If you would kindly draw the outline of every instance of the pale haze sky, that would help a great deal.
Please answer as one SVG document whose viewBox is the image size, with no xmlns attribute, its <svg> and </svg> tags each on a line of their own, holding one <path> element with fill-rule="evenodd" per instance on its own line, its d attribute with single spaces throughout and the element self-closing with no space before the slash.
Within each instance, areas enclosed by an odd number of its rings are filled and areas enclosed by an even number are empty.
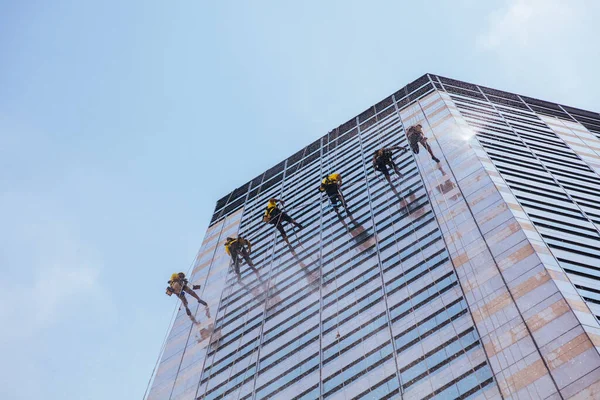
<svg viewBox="0 0 600 400">
<path fill-rule="evenodd" d="M 0 1 L 0 312 L 2 327 L 0 334 L 0 399 L 142 399 L 176 302 L 163 294 L 167 278 L 174 271 L 187 270 L 201 243 L 216 200 L 421 75 L 429 72 L 594 111 L 600 111 L 600 27 L 600 2 L 592 0 L 392 1 L 119 1 Z"/>
</svg>

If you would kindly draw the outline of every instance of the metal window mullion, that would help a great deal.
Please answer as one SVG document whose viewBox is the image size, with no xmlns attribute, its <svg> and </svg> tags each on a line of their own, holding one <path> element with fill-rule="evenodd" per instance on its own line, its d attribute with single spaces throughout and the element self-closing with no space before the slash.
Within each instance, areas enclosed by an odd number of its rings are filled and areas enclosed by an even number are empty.
<svg viewBox="0 0 600 400">
<path fill-rule="evenodd" d="M 425 184 L 425 178 L 419 167 L 418 162 L 416 156 L 413 152 L 411 157 L 413 157 L 417 166 L 417 170 L 421 178 L 421 180 L 425 188 L 425 193 L 431 206 L 432 212 L 435 218 L 435 223 L 440 233 L 445 246 L 445 251 L 449 253 L 449 247 L 446 238 L 440 225 L 440 220 L 437 214 L 430 197 L 427 188 Z M 462 300 L 464 300 L 472 322 L 480 341 L 482 337 L 478 327 L 473 318 L 473 313 L 470 305 L 468 301 L 463 288 L 460 283 L 460 279 L 456 271 L 456 267 L 454 266 L 454 262 L 450 256 L 449 260 L 452 265 L 454 273 L 456 277 L 462 296 Z M 455 181 L 463 199 L 465 198 L 464 194 L 461 189 L 458 185 L 458 180 L 457 180 L 453 170 L 449 168 L 451 174 Z M 435 136 L 425 113 L 417 99 L 417 103 L 433 134 Z M 487 352 L 484 351 L 485 356 L 487 365 L 490 366 L 492 365 L 488 356 Z M 445 93 L 448 94 L 442 82 L 438 79 L 438 80 Z M 479 228 L 479 226 L 477 226 L 479 233 L 483 239 L 483 234 Z M 442 99 L 447 110 L 449 106 L 446 104 L 446 100 Z M 488 244 L 484 240 L 486 247 L 491 254 Z M 467 207 L 473 219 L 474 219 L 471 209 Z M 492 371 L 493 376 L 497 386 L 498 384 L 495 376 Z M 446 157 L 442 151 L 442 156 L 445 160 Z M 398 110 L 398 114 L 400 117 L 400 110 Z M 456 329 L 453 324 L 455 333 Z M 504 281 L 505 286 L 507 281 Z M 444 305 L 445 309 L 447 307 Z M 511 296 L 512 299 L 512 293 Z"/>
<path fill-rule="evenodd" d="M 359 144 L 361 148 L 360 156 L 362 160 L 362 164 L 363 174 L 366 185 L 368 201 L 372 225 L 376 244 L 378 265 L 380 271 L 381 287 L 385 304 L 387 323 L 388 331 L 390 335 L 390 340 L 392 347 L 394 360 L 396 368 L 395 374 L 399 384 L 399 388 L 400 398 L 402 398 L 403 388 L 398 361 L 397 347 L 394 338 L 392 327 L 392 321 L 388 303 L 387 294 L 385 287 L 384 272 L 382 266 L 381 258 L 379 248 L 379 239 L 377 233 L 377 229 L 372 208 L 372 199 L 370 187 L 367 181 L 368 177 L 365 165 L 367 161 L 363 149 L 363 139 L 358 118 L 357 116 L 356 119 L 358 132 Z M 398 110 L 394 96 L 392 96 L 392 100 L 397 113 Z M 398 119 L 401 120 L 398 113 Z"/>
<path fill-rule="evenodd" d="M 173 380 L 173 385 L 169 394 L 169 399 L 171 399 L 176 385 L 177 380 L 181 367 L 188 345 L 192 330 L 194 329 L 195 324 L 191 323 L 190 329 L 187 340 L 185 346 L 183 350 L 181 359 L 179 363 L 178 370 Z M 207 273 L 206 282 L 208 281 L 210 270 L 213 266 L 214 262 L 214 255 L 216 254 L 216 250 L 217 246 L 215 246 L 215 250 L 213 252 L 213 256 L 211 260 L 211 263 L 209 267 L 209 273 Z M 225 223 L 225 218 L 221 223 L 221 227 L 219 231 L 219 239 L 222 234 Z M 202 371 L 200 374 L 199 383 L 201 382 Z M 173 325 L 177 319 L 176 317 L 173 322 Z M 195 259 L 192 265 L 196 264 L 195 263 Z M 180 308 L 180 305 L 176 306 Z M 208 349 L 206 354 L 208 355 Z M 198 252 L 200 253 L 201 248 Z M 203 289 L 202 293 L 205 291 Z M 216 315 L 215 320 L 216 322 Z M 192 270 L 193 271 L 193 265 Z M 218 305 L 217 308 L 218 311 Z M 172 331 L 172 325 L 171 328 Z"/>
<path fill-rule="evenodd" d="M 554 378 L 550 372 L 551 371 L 546 361 L 541 353 L 540 347 L 531 332 L 530 327 L 526 323 L 521 311 L 517 309 L 520 317 L 526 329 L 528 334 L 532 340 L 536 348 L 537 352 L 545 367 L 555 387 L 558 394 L 562 397 L 558 388 L 558 386 Z M 479 91 L 493 108 L 498 111 L 494 104 L 490 101 L 482 90 L 478 87 Z M 499 274 L 503 282 L 504 286 L 508 289 L 508 285 L 506 279 L 502 273 Z M 509 289 L 508 292 L 514 304 L 517 305 L 513 294 Z M 481 236 L 484 237 L 479 226 L 477 224 L 477 228 Z M 486 247 L 491 254 L 488 243 L 484 240 Z M 507 122 L 503 119 L 506 125 L 516 134 Z M 469 212 L 474 219 L 473 213 L 470 207 L 468 207 Z M 481 144 L 476 134 L 474 137 L 481 146 Z M 543 164 L 540 163 L 540 167 L 541 165 L 547 173 L 549 173 Z M 501 272 L 498 267 L 495 259 L 494 262 L 499 272 Z M 463 190 L 459 188 L 464 199 Z M 533 155 L 539 163 L 540 162 L 535 155 Z M 531 151 L 525 144 L 524 145 L 527 149 Z M 522 143 L 522 139 L 517 135 Z M 486 360 L 488 357 L 486 351 L 486 356 Z M 452 173 L 454 177 L 454 172 L 451 170 Z M 501 176 L 504 182 L 504 177 Z M 495 373 L 494 378 L 496 379 Z M 489 358 L 488 361 L 489 364 Z"/>
<path fill-rule="evenodd" d="M 322 374 L 323 366 L 323 295 L 322 291 L 323 285 L 322 257 L 323 249 L 323 207 L 319 207 L 320 211 L 319 216 L 319 251 L 318 260 L 319 264 L 318 268 L 320 285 L 319 290 L 319 399 L 323 399 L 323 378 Z M 321 138 L 319 165 L 320 173 L 319 177 L 323 177 L 323 139 Z"/>
<path fill-rule="evenodd" d="M 584 217 L 588 219 L 591 223 L 590 217 L 587 214 L 572 197 L 565 187 L 557 180 L 545 164 L 523 139 L 515 129 L 502 117 L 505 123 L 517 136 L 525 148 L 530 151 L 532 155 L 536 160 L 541 167 L 551 176 L 558 188 L 560 188 L 573 204 L 577 207 Z M 589 165 L 583 161 L 577 153 L 573 151 L 580 161 L 582 161 L 589 169 Z M 594 227 L 600 237 L 600 229 L 594 223 Z M 557 135 L 558 139 L 564 143 L 564 140 Z M 480 91 L 485 97 L 487 100 L 487 97 L 480 88 Z M 498 111 L 493 103 L 489 103 Z M 502 179 L 506 182 L 503 176 L 501 175 Z M 479 141 L 476 134 L 475 136 L 479 143 Z M 542 120 L 546 126 L 545 122 Z M 570 151 L 572 149 L 569 147 Z M 555 135 L 557 134 L 553 132 Z M 520 203 L 519 204 L 523 207 Z"/>
<path fill-rule="evenodd" d="M 588 132 L 594 136 L 597 136 L 600 140 L 600 134 L 598 135 L 597 135 L 591 131 L 571 114 L 567 111 L 565 110 L 563 106 L 559 105 L 558 106 L 568 115 L 572 118 L 575 123 L 577 123 L 585 128 Z M 581 139 L 577 133 L 575 133 L 578 139 L 582 141 L 588 148 L 592 147 L 586 142 L 582 139 Z M 573 131 L 574 130 L 567 126 L 563 123 L 563 127 L 564 126 L 571 131 Z M 593 152 L 600 156 L 600 152 L 597 151 L 592 149 Z"/>
<path fill-rule="evenodd" d="M 256 363 L 256 371 L 254 377 L 251 398 L 254 400 L 256 399 L 256 383 L 259 376 L 260 356 L 264 339 L 264 328 L 267 311 L 270 292 L 272 288 L 271 283 L 271 278 L 275 256 L 275 249 L 277 242 L 278 230 L 274 228 L 273 236 L 271 258 L 269 265 L 268 281 L 268 285 L 266 293 L 264 297 L 264 307 L 261 324 L 259 332 L 259 340 Z M 281 185 L 281 189 L 279 190 L 280 196 L 283 194 L 283 190 L 286 182 L 287 168 L 287 159 L 284 165 L 284 170 Z"/>
<path fill-rule="evenodd" d="M 196 391 L 195 397 L 193 398 L 198 398 L 198 392 L 200 388 L 203 374 L 205 369 L 209 351 L 210 345 L 214 333 L 214 329 L 210 336 L 207 347 L 206 354 L 203 361 L 202 367 L 200 373 L 198 385 Z M 219 236 L 215 250 L 213 254 L 212 260 L 214 260 L 218 246 L 225 224 L 225 220 L 223 220 L 223 224 L 220 231 Z M 245 208 L 246 203 L 248 200 L 249 194 L 252 189 L 252 182 L 249 183 L 246 194 L 243 207 Z M 219 302 L 217 306 L 217 313 L 224 296 L 226 290 L 222 290 Z M 243 220 L 245 209 L 240 218 L 240 222 L 238 225 L 237 233 L 239 234 L 240 230 Z M 228 279 L 228 273 L 225 277 L 225 285 L 227 285 Z M 216 350 L 212 357 L 212 361 L 216 356 Z M 217 319 L 217 315 L 215 315 L 215 323 Z M 206 383 L 210 382 L 210 376 Z M 207 273 L 207 281 L 209 275 Z M 231 261 L 229 265 L 231 267 Z M 202 293 L 205 291 L 203 289 Z M 212 268 L 212 261 L 211 266 Z"/>
</svg>

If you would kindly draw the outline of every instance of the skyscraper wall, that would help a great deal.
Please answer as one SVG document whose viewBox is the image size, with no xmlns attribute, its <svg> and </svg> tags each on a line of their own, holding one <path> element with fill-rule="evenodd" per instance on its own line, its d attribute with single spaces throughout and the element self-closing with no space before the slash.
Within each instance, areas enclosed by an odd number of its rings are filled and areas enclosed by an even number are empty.
<svg viewBox="0 0 600 400">
<path fill-rule="evenodd" d="M 593 398 L 600 389 L 599 267 L 600 188 L 600 115 L 427 74 L 390 96 L 219 200 L 190 277 L 211 307 L 194 309 L 196 325 L 180 310 L 170 331 L 148 399 L 197 399 L 440 398 Z M 433 161 L 422 145 L 418 154 L 395 150 L 395 159 L 403 177 L 392 174 L 391 184 L 370 164 L 375 150 L 392 146 L 409 147 L 405 130 L 420 123 L 439 163 Z M 285 210 L 305 227 L 301 231 L 286 225 L 291 244 L 287 245 L 274 227 L 261 221 L 269 198 L 285 199 Z M 226 237 L 239 235 L 252 240 L 254 269 L 244 264 L 238 277 L 222 247 Z M 323 176 L 336 171 L 344 176 L 342 189 L 351 213 L 336 212 L 317 189 Z"/>
</svg>

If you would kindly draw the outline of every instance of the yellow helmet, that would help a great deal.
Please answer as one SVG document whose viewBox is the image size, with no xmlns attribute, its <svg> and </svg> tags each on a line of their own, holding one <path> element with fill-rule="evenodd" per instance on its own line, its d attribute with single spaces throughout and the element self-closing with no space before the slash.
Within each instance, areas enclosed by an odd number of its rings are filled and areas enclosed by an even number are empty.
<svg viewBox="0 0 600 400">
<path fill-rule="evenodd" d="M 173 273 L 171 276 L 170 280 L 173 281 L 178 280 L 179 278 L 179 277 L 178 273 Z"/>
<path fill-rule="evenodd" d="M 337 181 L 338 181 L 342 178 L 341 177 L 339 173 L 334 173 L 332 174 L 331 174 L 329 178 L 332 180 Z"/>
</svg>

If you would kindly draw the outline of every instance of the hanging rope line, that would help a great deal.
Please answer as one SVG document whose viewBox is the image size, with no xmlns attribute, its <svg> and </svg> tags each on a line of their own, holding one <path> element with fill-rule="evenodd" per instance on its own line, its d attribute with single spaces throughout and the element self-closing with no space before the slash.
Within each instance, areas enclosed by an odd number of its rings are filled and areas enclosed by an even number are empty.
<svg viewBox="0 0 600 400">
<path fill-rule="evenodd" d="M 225 283 L 227 286 L 228 291 L 227 296 L 223 294 L 227 292 L 227 290 L 223 291 L 217 307 L 217 313 L 215 316 L 215 324 L 219 313 L 219 308 L 224 298 L 229 298 L 233 292 L 235 282 L 229 282 L 229 276 L 232 271 L 235 273 L 233 266 L 233 260 L 230 259 L 228 263 L 227 272 Z M 216 355 L 223 336 L 221 327 L 214 329 L 209 338 L 208 347 L 210 347 L 213 342 L 213 336 L 216 329 L 221 333 L 214 344 L 215 351 L 212 357 L 213 362 Z M 241 336 L 236 347 L 235 357 L 237 357 L 242 343 L 246 326 L 249 319 L 247 314 L 245 314 L 245 318 Z M 197 397 L 203 380 L 209 382 L 215 371 L 212 368 L 207 378 L 203 379 L 200 377 L 196 391 L 195 399 Z M 221 314 L 223 317 L 223 321 L 227 314 L 227 310 L 232 303 L 230 300 Z M 230 368 L 228 377 L 226 382 L 229 384 L 233 368 Z M 204 361 L 202 371 L 204 371 L 208 357 L 208 350 Z M 236 233 L 239 235 L 241 224 L 239 224 Z M 242 217 L 240 215 L 240 222 Z"/>
<path fill-rule="evenodd" d="M 336 310 L 335 315 L 336 337 L 335 343 L 338 357 L 341 355 L 340 339 L 341 340 L 339 316 L 340 312 L 339 310 L 340 302 L 339 295 L 338 274 L 337 256 L 333 256 L 333 267 L 332 271 L 334 274 L 335 298 L 335 304 Z M 348 236 L 343 248 L 349 248 L 350 242 L 356 238 L 353 235 L 349 226 L 345 223 L 344 219 L 339 212 L 335 210 L 337 216 L 344 227 Z M 357 277 L 352 278 L 352 283 L 346 283 L 353 285 L 351 294 L 347 294 L 345 297 L 350 296 L 355 300 L 347 306 L 352 308 L 358 304 L 358 300 L 356 296 L 356 285 L 353 284 Z M 351 187 L 357 184 L 368 181 L 365 169 L 363 169 L 364 178 L 351 184 L 344 186 L 347 187 Z M 357 220 L 356 220 L 346 211 L 349 217 L 354 224 L 359 224 Z M 334 160 L 335 166 L 336 168 L 339 154 L 339 150 Z M 333 234 L 333 224 L 331 224 L 330 228 Z M 334 170 L 330 170 L 331 173 Z M 332 244 L 334 242 L 332 238 Z"/>
<path fill-rule="evenodd" d="M 338 257 L 334 256 L 332 262 L 333 264 L 334 278 L 336 305 L 336 339 L 339 353 L 340 326 L 339 325 L 339 289 L 337 281 L 338 272 L 337 269 L 337 258 Z M 335 157 L 334 158 L 334 168 L 332 171 L 330 163 L 329 166 L 329 170 L 328 175 L 336 170 L 337 170 L 337 164 L 339 153 L 339 148 L 336 149 L 338 150 L 334 150 Z M 330 225 L 331 233 L 331 246 L 333 247 L 334 239 L 333 230 L 333 224 Z M 341 219 L 339 212 L 332 203 L 332 207 L 339 218 Z M 343 247 L 348 247 L 350 242 L 350 238 L 349 237 Z M 347 208 L 347 203 L 343 206 Z M 331 157 L 327 160 L 330 161 Z M 346 208 L 346 214 L 348 211 Z M 332 247 L 332 251 L 336 251 L 333 249 Z"/>
</svg>

